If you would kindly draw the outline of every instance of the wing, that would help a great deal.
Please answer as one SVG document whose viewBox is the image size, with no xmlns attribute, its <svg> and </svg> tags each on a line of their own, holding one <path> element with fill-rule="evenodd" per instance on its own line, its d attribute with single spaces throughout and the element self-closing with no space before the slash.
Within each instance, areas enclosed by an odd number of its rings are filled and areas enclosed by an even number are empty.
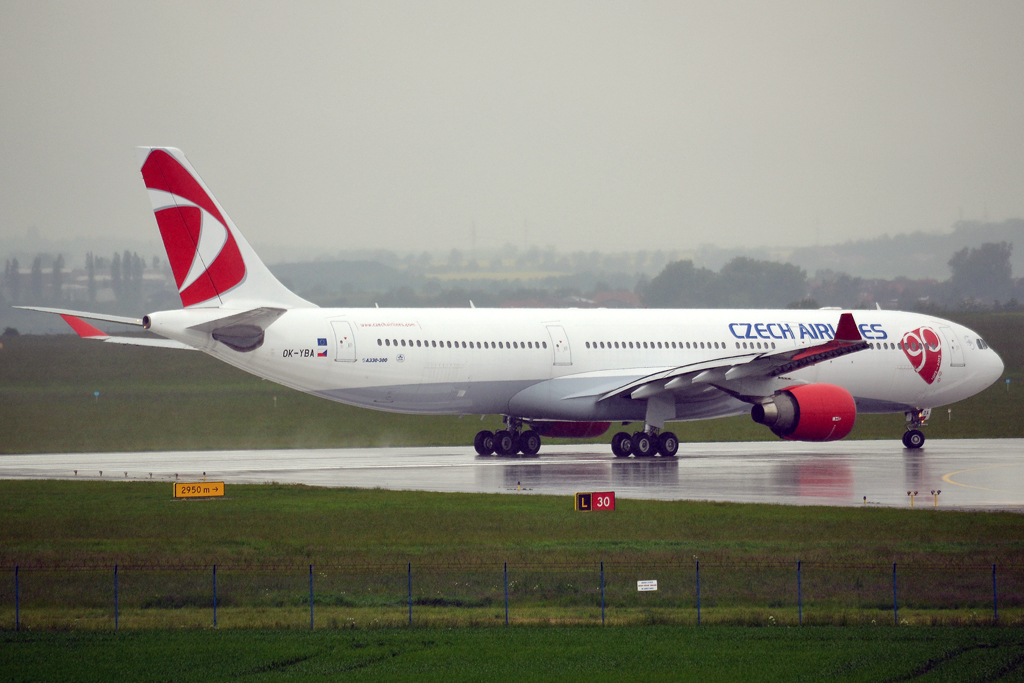
<svg viewBox="0 0 1024 683">
<path fill-rule="evenodd" d="M 635 400 L 643 400 L 666 392 L 681 393 L 697 385 L 710 385 L 744 401 L 756 403 L 765 396 L 774 393 L 769 389 L 775 377 L 864 349 L 869 345 L 862 338 L 851 313 L 842 313 L 833 339 L 814 346 L 771 353 L 745 354 L 668 369 L 662 369 L 620 385 L 605 392 L 598 400 L 603 401 L 626 396 Z"/>
<path fill-rule="evenodd" d="M 55 314 L 60 315 L 81 338 L 113 343 L 151 347 L 166 348 L 185 350 L 195 350 L 190 346 L 173 340 L 143 337 L 133 337 L 111 336 L 86 322 L 83 318 L 108 322 L 113 322 L 126 325 L 142 327 L 144 322 L 140 319 L 111 315 L 41 307 L 17 306 L 17 308 Z"/>
</svg>

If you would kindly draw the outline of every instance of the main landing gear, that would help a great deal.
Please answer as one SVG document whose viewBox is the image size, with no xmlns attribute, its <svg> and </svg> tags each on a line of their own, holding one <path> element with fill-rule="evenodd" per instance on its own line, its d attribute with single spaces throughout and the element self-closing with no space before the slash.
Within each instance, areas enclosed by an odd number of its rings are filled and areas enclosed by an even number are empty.
<svg viewBox="0 0 1024 683">
<path fill-rule="evenodd" d="M 477 453 L 482 456 L 488 456 L 494 454 L 509 456 L 521 453 L 528 456 L 536 455 L 539 451 L 542 444 L 540 435 L 531 429 L 522 432 L 523 422 L 517 418 L 506 416 L 506 428 L 495 433 L 485 430 L 478 432 L 474 440 L 474 446 Z"/>
<path fill-rule="evenodd" d="M 903 445 L 908 449 L 917 449 L 921 448 L 925 441 L 925 437 L 918 427 L 928 426 L 925 421 L 930 417 L 931 409 L 930 408 L 917 411 L 910 411 L 906 412 L 906 430 L 902 438 Z"/>
<path fill-rule="evenodd" d="M 613 453 L 616 457 L 625 458 L 632 454 L 637 458 L 652 457 L 657 453 L 664 457 L 675 457 L 678 451 L 679 443 L 675 434 L 671 432 L 661 432 L 655 428 L 648 428 L 648 431 L 639 431 L 632 434 L 620 432 L 613 436 L 611 444 Z"/>
</svg>

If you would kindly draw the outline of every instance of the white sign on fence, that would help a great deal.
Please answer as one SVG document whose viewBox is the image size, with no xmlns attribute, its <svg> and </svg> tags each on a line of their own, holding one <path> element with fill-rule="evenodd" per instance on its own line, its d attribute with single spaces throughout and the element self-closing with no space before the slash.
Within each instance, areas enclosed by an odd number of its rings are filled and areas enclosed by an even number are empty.
<svg viewBox="0 0 1024 683">
<path fill-rule="evenodd" d="M 637 580 L 637 590 L 641 592 L 646 591 L 657 591 L 657 580 Z"/>
</svg>

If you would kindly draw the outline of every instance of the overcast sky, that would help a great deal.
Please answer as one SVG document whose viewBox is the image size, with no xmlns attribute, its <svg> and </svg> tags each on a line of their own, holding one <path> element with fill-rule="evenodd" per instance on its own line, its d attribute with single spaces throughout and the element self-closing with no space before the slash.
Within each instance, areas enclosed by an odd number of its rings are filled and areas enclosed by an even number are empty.
<svg viewBox="0 0 1024 683">
<path fill-rule="evenodd" d="M 45 236 L 157 236 L 132 147 L 139 144 L 180 146 L 251 243 L 407 250 L 469 248 L 474 223 L 480 249 L 512 242 L 571 249 L 688 249 L 704 242 L 727 246 L 827 243 L 913 230 L 944 231 L 959 219 L 1024 217 L 1024 2 L 628 2 L 302 3 L 3 2 L 0 6 L 0 238 L 21 234 L 32 224 Z"/>
</svg>

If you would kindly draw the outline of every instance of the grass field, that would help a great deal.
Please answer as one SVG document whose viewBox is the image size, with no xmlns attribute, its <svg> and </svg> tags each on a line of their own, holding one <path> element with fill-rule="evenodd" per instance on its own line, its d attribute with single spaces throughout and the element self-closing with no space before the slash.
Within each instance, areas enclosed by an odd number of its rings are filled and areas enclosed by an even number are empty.
<svg viewBox="0 0 1024 683">
<path fill-rule="evenodd" d="M 324 488 L 290 485 L 230 485 L 228 499 L 209 501 L 172 501 L 170 484 L 138 482 L 0 481 L 0 562 L 5 564 L 96 562 L 104 564 L 188 562 L 206 564 L 284 563 L 301 566 L 311 562 L 337 564 L 382 563 L 452 563 L 551 562 L 576 564 L 656 562 L 692 564 L 693 555 L 707 563 L 790 562 L 849 563 L 990 564 L 1024 565 L 1024 516 L 1010 513 L 762 505 L 621 499 L 614 514 L 584 515 L 574 512 L 571 497 L 500 494 L 472 494 Z"/>
<path fill-rule="evenodd" d="M 0 352 L 0 453 L 253 448 L 301 448 L 424 445 L 469 445 L 479 428 L 496 428 L 500 423 L 495 415 L 481 422 L 477 416 L 407 416 L 358 409 L 312 397 L 245 374 L 200 353 L 152 349 L 88 342 L 64 335 L 5 337 Z M 1003 357 L 1011 383 L 1009 392 L 1002 381 L 973 398 L 954 405 L 952 416 L 938 410 L 926 434 L 930 438 L 1024 437 L 1024 347 L 1024 315 L 1015 313 L 959 315 L 960 321 L 981 333 Z M 772 440 L 772 434 L 746 416 L 726 419 L 672 424 L 682 441 Z M 861 415 L 850 438 L 898 439 L 903 429 L 903 415 Z"/>
<path fill-rule="evenodd" d="M 121 624 L 124 628 L 196 628 L 211 625 L 211 566 L 217 563 L 221 626 L 251 628 L 308 626 L 309 564 L 314 564 L 317 622 L 328 627 L 404 625 L 408 618 L 408 564 L 412 565 L 414 623 L 453 626 L 504 624 L 504 563 L 507 563 L 511 624 L 600 624 L 602 563 L 608 624 L 696 624 L 695 560 L 701 560 L 702 619 L 704 624 L 797 625 L 796 561 L 801 559 L 804 624 L 884 624 L 893 622 L 891 563 L 899 563 L 901 624 L 986 624 L 992 620 L 991 564 L 1000 567 L 1000 624 L 1024 624 L 1024 516 L 1006 514 L 622 500 L 613 515 L 579 515 L 563 497 L 405 492 L 267 485 L 231 486 L 227 500 L 172 502 L 168 484 L 47 481 L 0 482 L 0 567 L 0 626 L 14 626 L 13 566 L 19 565 L 21 623 L 31 629 L 101 629 L 113 626 L 113 564 L 119 564 Z M 636 593 L 637 579 L 659 579 L 657 594 Z"/>
<path fill-rule="evenodd" d="M 282 631 L 160 631 L 120 633 L 0 633 L 0 669 L 7 681 L 57 680 L 71 682 L 126 680 L 195 681 L 415 680 L 419 681 L 490 680 L 574 681 L 879 681 L 1024 681 L 1024 631 L 1017 629 L 778 628 L 774 629 L 656 627 L 366 630 L 305 633 Z"/>
</svg>

